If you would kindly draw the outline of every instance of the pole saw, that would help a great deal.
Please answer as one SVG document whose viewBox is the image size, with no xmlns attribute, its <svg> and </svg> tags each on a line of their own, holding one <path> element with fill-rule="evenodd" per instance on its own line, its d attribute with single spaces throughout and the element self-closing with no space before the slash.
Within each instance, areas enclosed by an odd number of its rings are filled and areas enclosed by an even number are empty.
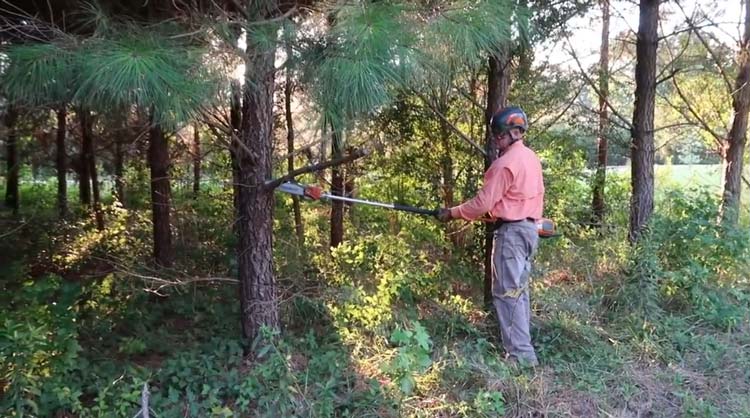
<svg viewBox="0 0 750 418">
<path fill-rule="evenodd" d="M 294 182 L 285 182 L 278 186 L 276 190 L 306 199 L 314 200 L 325 199 L 342 201 L 352 203 L 357 203 L 394 210 L 417 214 L 437 217 L 439 210 L 434 210 L 392 203 L 388 203 L 359 199 L 336 195 L 325 192 L 318 186 L 307 186 Z M 540 238 L 549 238 L 561 236 L 555 230 L 554 221 L 544 218 L 536 222 L 538 233 Z M 479 219 L 483 222 L 494 222 L 494 219 Z"/>
<path fill-rule="evenodd" d="M 439 210 L 433 210 L 392 203 L 386 203 L 359 199 L 336 195 L 324 192 L 318 186 L 306 186 L 293 182 L 287 182 L 281 184 L 276 190 L 309 199 L 317 200 L 320 199 L 337 200 L 352 203 L 357 203 L 389 209 L 430 216 L 437 216 Z"/>
</svg>

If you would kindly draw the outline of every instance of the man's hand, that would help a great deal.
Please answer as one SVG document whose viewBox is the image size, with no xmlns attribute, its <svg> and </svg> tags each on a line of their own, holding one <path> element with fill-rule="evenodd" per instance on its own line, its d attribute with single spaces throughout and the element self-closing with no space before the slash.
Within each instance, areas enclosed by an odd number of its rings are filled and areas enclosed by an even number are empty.
<svg viewBox="0 0 750 418">
<path fill-rule="evenodd" d="M 442 209 L 439 209 L 437 216 L 436 214 L 437 219 L 443 222 L 447 222 L 453 219 L 451 213 L 450 209 L 444 208 L 440 208 Z"/>
</svg>

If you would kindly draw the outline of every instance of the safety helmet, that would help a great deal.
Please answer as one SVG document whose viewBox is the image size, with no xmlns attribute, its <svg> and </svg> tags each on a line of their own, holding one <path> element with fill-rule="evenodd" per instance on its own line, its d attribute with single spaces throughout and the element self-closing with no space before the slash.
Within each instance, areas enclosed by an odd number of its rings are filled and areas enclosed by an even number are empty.
<svg viewBox="0 0 750 418">
<path fill-rule="evenodd" d="M 512 106 L 510 107 L 506 107 L 497 112 L 492 118 L 490 122 L 492 132 L 496 134 L 502 134 L 514 128 L 519 128 L 522 132 L 526 132 L 528 128 L 528 119 L 524 111 L 520 107 Z"/>
</svg>

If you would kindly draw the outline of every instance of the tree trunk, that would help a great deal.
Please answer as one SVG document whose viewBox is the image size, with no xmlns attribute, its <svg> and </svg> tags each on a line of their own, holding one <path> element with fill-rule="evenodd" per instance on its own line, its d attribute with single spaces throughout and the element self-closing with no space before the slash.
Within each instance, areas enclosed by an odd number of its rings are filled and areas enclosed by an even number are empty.
<svg viewBox="0 0 750 418">
<path fill-rule="evenodd" d="M 238 143 L 242 119 L 242 92 L 241 87 L 238 81 L 232 80 L 230 87 L 231 91 L 230 114 L 230 120 L 231 128 L 229 149 L 232 172 L 232 182 L 234 217 L 232 227 L 234 233 L 238 235 L 239 205 L 239 184 L 240 184 Z"/>
<path fill-rule="evenodd" d="M 263 34 L 267 38 L 248 36 L 245 60 L 246 69 L 242 110 L 242 119 L 239 139 L 244 146 L 238 148 L 239 178 L 239 237 L 238 260 L 241 300 L 241 319 L 244 336 L 251 341 L 259 336 L 262 327 L 279 329 L 277 287 L 273 271 L 272 245 L 273 233 L 273 191 L 264 187 L 264 182 L 271 178 L 271 168 L 274 105 L 273 101 L 275 68 L 274 63 L 275 51 L 272 46 L 276 35 L 274 29 L 269 29 Z M 263 2 L 265 8 L 259 15 L 266 16 L 277 7 L 276 0 Z"/>
<path fill-rule="evenodd" d="M 91 176 L 90 169 L 90 162 L 91 157 L 90 153 L 93 148 L 91 142 L 92 138 L 88 133 L 87 125 L 88 112 L 78 108 L 77 112 L 81 131 L 81 139 L 79 183 L 79 195 L 80 203 L 85 206 L 91 206 L 91 184 L 90 180 Z"/>
<path fill-rule="evenodd" d="M 123 179 L 124 179 L 124 154 L 122 138 L 118 135 L 115 139 L 114 166 L 114 175 L 116 199 L 124 206 L 125 200 L 125 187 Z"/>
<path fill-rule="evenodd" d="M 490 126 L 491 117 L 498 111 L 505 106 L 510 84 L 510 56 L 493 56 L 489 57 L 488 76 L 488 85 L 487 106 L 485 112 L 486 131 L 485 136 L 485 147 L 486 155 L 484 167 L 486 171 L 497 157 L 498 151 Z M 492 306 L 492 292 L 493 270 L 492 265 L 493 239 L 493 225 L 484 225 L 485 234 L 484 253 L 484 301 L 486 306 Z"/>
<path fill-rule="evenodd" d="M 66 140 L 67 120 L 67 109 L 66 105 L 62 105 L 57 111 L 57 124 L 56 147 L 56 160 L 57 182 L 57 205 L 60 218 L 65 218 L 68 212 L 67 197 L 67 158 L 65 144 Z"/>
<path fill-rule="evenodd" d="M 631 243 L 637 241 L 650 219 L 654 206 L 654 110 L 656 79 L 656 63 L 658 39 L 658 0 L 641 0 L 639 27 L 636 46 L 636 59 L 635 78 L 636 82 L 632 132 L 631 161 L 631 174 L 632 194 L 631 199 L 629 239 Z"/>
<path fill-rule="evenodd" d="M 593 220 L 595 224 L 601 226 L 604 220 L 605 214 L 605 198 L 604 193 L 606 181 L 606 172 L 608 143 L 607 138 L 608 132 L 608 109 L 607 105 L 609 88 L 609 23 L 610 19 L 609 0 L 601 0 L 602 14 L 602 26 L 599 67 L 599 112 L 597 167 L 594 180 L 592 204 Z"/>
<path fill-rule="evenodd" d="M 744 152 L 746 143 L 748 123 L 748 112 L 750 108 L 750 56 L 750 2 L 745 1 L 745 16 L 743 40 L 738 59 L 739 69 L 732 96 L 734 113 L 732 124 L 729 134 L 725 160 L 724 189 L 721 212 L 723 221 L 730 225 L 736 225 L 739 217 Z"/>
<path fill-rule="evenodd" d="M 343 225 L 344 215 L 344 202 L 336 200 L 332 200 L 331 205 L 330 232 L 330 247 L 335 248 L 343 242 L 344 229 Z M 332 167 L 331 172 L 332 176 L 331 183 L 331 194 L 341 196 L 345 196 L 343 167 L 337 165 Z M 332 143 L 332 160 L 340 159 L 343 155 L 343 151 L 340 136 L 335 127 L 331 123 Z"/>
<path fill-rule="evenodd" d="M 92 126 L 93 122 L 89 110 L 80 110 L 79 115 L 83 140 L 83 151 L 85 168 L 91 181 L 91 190 L 93 198 L 93 208 L 97 226 L 100 231 L 104 229 L 104 221 L 101 206 L 99 185 L 96 164 L 95 149 L 93 141 L 93 137 Z"/>
<path fill-rule="evenodd" d="M 196 199 L 200 191 L 200 184 L 202 163 L 200 139 L 199 128 L 198 124 L 195 124 L 194 129 L 194 133 L 192 147 L 193 171 L 193 195 Z"/>
<path fill-rule="evenodd" d="M 287 68 L 286 79 L 284 92 L 285 98 L 285 113 L 287 132 L 287 150 L 288 154 L 287 161 L 287 168 L 289 172 L 294 171 L 294 149 L 295 135 L 291 107 L 293 88 L 292 82 L 291 69 Z M 300 246 L 304 245 L 304 228 L 302 222 L 299 196 L 293 195 L 293 208 L 295 227 L 298 242 Z M 292 50 L 287 45 L 287 55 L 291 56 Z"/>
<path fill-rule="evenodd" d="M 100 196 L 100 190 L 96 165 L 95 154 L 92 154 L 92 157 L 89 161 L 89 170 L 91 177 L 92 192 L 94 212 L 96 221 L 97 229 L 101 231 L 104 230 L 104 220 Z"/>
<path fill-rule="evenodd" d="M 7 156 L 7 177 L 5 201 L 6 206 L 12 209 L 14 215 L 19 213 L 19 180 L 20 162 L 18 158 L 18 148 L 17 143 L 18 137 L 16 128 L 16 124 L 18 117 L 18 112 L 12 105 L 7 108 L 4 122 L 7 130 Z"/>
<path fill-rule="evenodd" d="M 442 189 L 443 207 L 449 208 L 454 206 L 455 179 L 454 178 L 454 162 L 452 156 L 452 150 L 450 138 L 451 132 L 449 126 L 444 122 L 440 122 L 441 129 L 440 134 L 442 146 L 442 154 L 440 161 L 442 180 Z M 455 223 L 445 223 L 445 231 L 454 247 L 459 246 L 459 235 L 456 233 L 458 229 Z M 443 115 L 447 114 L 447 105 L 441 107 L 440 111 Z"/>
<path fill-rule="evenodd" d="M 152 217 L 153 229 L 154 258 L 157 265 L 164 267 L 172 266 L 173 256 L 170 217 L 170 210 L 171 188 L 169 174 L 170 159 L 168 149 L 168 143 L 160 125 L 154 124 L 150 129 L 150 137 L 148 154 L 151 180 Z"/>
</svg>

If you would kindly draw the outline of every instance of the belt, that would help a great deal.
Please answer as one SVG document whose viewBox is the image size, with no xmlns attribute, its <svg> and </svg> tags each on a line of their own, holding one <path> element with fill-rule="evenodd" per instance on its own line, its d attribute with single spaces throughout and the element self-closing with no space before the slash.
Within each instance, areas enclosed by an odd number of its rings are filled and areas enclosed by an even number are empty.
<svg viewBox="0 0 750 418">
<path fill-rule="evenodd" d="M 494 231 L 504 224 L 511 224 L 523 222 L 530 222 L 534 223 L 535 219 L 531 217 L 528 217 L 523 219 L 517 220 L 507 220 L 499 219 L 494 222 L 489 224 L 491 226 L 491 230 Z"/>
<path fill-rule="evenodd" d="M 498 220 L 498 222 L 503 223 L 510 223 L 527 222 L 525 221 L 531 222 L 535 222 L 535 219 L 531 217 L 529 217 L 522 219 L 518 220 L 514 220 L 510 221 L 506 220 Z"/>
</svg>

